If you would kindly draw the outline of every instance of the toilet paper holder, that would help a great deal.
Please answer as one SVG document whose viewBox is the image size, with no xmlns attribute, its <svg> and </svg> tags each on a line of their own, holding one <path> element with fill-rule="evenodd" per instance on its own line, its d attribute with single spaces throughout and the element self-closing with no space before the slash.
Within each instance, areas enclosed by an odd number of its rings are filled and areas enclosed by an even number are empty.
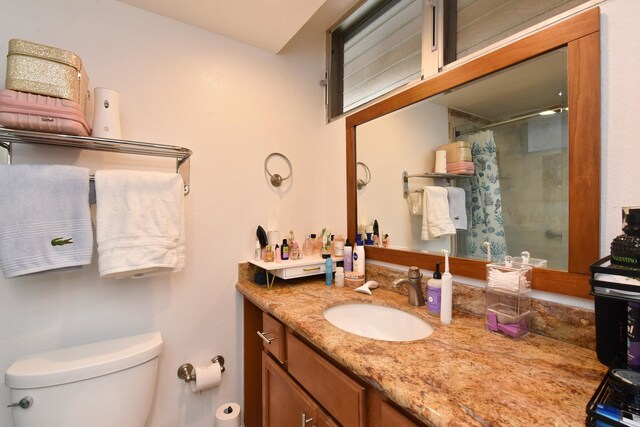
<svg viewBox="0 0 640 427">
<path fill-rule="evenodd" d="M 185 363 L 179 367 L 177 372 L 178 378 L 183 380 L 187 383 L 189 383 L 196 380 L 196 375 L 194 367 L 191 363 Z M 220 367 L 220 372 L 223 373 L 225 372 L 224 359 L 222 355 L 218 355 L 211 359 L 211 363 L 219 363 Z"/>
</svg>

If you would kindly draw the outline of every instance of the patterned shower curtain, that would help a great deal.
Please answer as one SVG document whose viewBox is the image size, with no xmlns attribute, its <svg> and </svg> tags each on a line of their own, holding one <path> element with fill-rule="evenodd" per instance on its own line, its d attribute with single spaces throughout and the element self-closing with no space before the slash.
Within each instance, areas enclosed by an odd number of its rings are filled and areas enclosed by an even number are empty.
<svg viewBox="0 0 640 427">
<path fill-rule="evenodd" d="M 474 174 L 470 179 L 460 180 L 465 191 L 469 224 L 468 233 L 465 233 L 466 253 L 475 258 L 482 258 L 486 259 L 487 253 L 485 242 L 489 242 L 492 261 L 500 261 L 507 253 L 505 235 L 504 231 L 496 147 L 493 132 L 489 130 L 485 130 L 458 138 L 470 142 L 475 170 Z"/>
</svg>

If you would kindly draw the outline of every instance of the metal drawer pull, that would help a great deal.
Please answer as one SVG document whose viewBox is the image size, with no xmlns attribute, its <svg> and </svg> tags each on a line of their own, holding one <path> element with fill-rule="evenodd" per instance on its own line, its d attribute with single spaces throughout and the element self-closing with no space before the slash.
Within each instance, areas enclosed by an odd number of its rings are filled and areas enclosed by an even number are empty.
<svg viewBox="0 0 640 427">
<path fill-rule="evenodd" d="M 303 427 L 307 427 L 306 426 L 308 423 L 313 421 L 313 418 L 311 418 L 307 419 L 305 413 L 302 413 L 302 422 L 301 426 Z"/>
<path fill-rule="evenodd" d="M 257 335 L 266 343 L 270 345 L 272 341 L 277 339 L 277 337 L 271 338 L 264 336 L 273 332 L 267 331 L 263 332 L 257 331 Z"/>
<path fill-rule="evenodd" d="M 9 407 L 18 407 L 18 406 L 23 409 L 26 409 L 33 405 L 34 400 L 31 396 L 27 396 L 22 398 L 19 402 L 12 403 L 6 406 Z"/>
<path fill-rule="evenodd" d="M 305 272 L 316 271 L 321 269 L 321 267 L 316 267 L 314 268 L 303 268 L 304 273 Z"/>
</svg>

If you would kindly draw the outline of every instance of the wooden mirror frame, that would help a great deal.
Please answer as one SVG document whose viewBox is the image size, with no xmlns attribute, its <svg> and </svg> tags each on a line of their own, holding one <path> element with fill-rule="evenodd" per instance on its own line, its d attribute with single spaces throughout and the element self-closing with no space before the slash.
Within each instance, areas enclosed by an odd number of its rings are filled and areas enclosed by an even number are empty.
<svg viewBox="0 0 640 427">
<path fill-rule="evenodd" d="M 418 84 L 346 117 L 347 205 L 348 237 L 354 242 L 357 228 L 356 147 L 356 127 L 382 116 L 474 80 L 564 46 L 568 46 L 568 133 L 569 208 L 568 247 L 568 270 L 534 269 L 532 288 L 539 290 L 580 297 L 589 297 L 589 265 L 599 258 L 600 214 L 600 8 L 594 8 L 553 25 L 471 61 L 441 73 Z M 443 262 L 443 257 L 435 254 L 365 246 L 366 255 L 368 259 L 432 270 L 436 262 Z M 487 261 L 453 257 L 450 261 L 450 270 L 453 275 L 485 280 Z"/>
</svg>

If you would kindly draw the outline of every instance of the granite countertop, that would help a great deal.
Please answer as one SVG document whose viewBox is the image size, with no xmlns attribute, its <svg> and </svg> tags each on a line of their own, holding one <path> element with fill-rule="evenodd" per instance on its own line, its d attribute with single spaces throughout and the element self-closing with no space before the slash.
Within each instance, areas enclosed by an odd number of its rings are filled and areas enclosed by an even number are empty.
<svg viewBox="0 0 640 427">
<path fill-rule="evenodd" d="M 439 318 L 428 315 L 424 307 L 409 306 L 406 296 L 380 288 L 373 291 L 373 297 L 358 293 L 348 288 L 326 287 L 320 279 L 276 283 L 271 290 L 242 279 L 236 286 L 241 293 L 260 308 L 272 314 L 311 343 L 412 414 L 429 425 L 444 426 L 574 426 L 583 426 L 585 422 L 585 408 L 607 369 L 598 362 L 595 352 L 556 340 L 532 334 L 517 341 L 486 331 L 483 318 L 454 312 L 452 325 L 441 325 Z M 408 342 L 386 342 L 362 337 L 345 332 L 329 323 L 323 316 L 323 311 L 330 306 L 356 301 L 396 307 L 426 320 L 434 327 L 434 332 L 425 339 Z"/>
</svg>

